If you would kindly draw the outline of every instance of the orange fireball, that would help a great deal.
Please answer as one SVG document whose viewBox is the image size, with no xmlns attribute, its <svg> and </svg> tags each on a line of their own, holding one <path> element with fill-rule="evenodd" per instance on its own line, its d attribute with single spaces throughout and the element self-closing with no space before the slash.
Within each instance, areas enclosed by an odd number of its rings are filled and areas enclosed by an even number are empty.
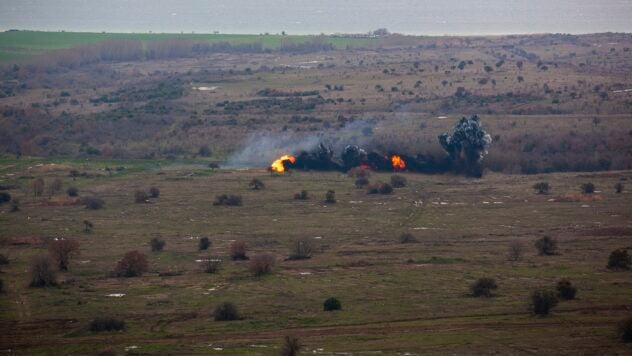
<svg viewBox="0 0 632 356">
<path fill-rule="evenodd" d="M 270 167 L 271 172 L 281 173 L 285 172 L 286 169 L 284 165 L 284 162 L 288 162 L 295 163 L 296 159 L 294 156 L 288 155 L 283 155 L 283 156 L 279 158 L 272 163 Z"/>
<path fill-rule="evenodd" d="M 392 165 L 395 170 L 404 170 L 406 167 L 405 161 L 398 155 L 393 155 L 391 158 Z"/>
</svg>

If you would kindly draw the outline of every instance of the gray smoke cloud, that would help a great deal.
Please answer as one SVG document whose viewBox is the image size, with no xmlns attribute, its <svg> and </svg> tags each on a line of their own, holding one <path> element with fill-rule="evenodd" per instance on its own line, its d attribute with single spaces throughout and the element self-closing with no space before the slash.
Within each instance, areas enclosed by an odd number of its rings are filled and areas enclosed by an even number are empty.
<svg viewBox="0 0 632 356">
<path fill-rule="evenodd" d="M 476 114 L 468 118 L 463 117 L 454 127 L 452 134 L 444 133 L 438 137 L 440 143 L 449 156 L 453 163 L 455 169 L 474 176 L 482 176 L 481 162 L 486 154 L 488 149 L 492 142 L 491 136 L 483 129 L 480 119 Z"/>
</svg>

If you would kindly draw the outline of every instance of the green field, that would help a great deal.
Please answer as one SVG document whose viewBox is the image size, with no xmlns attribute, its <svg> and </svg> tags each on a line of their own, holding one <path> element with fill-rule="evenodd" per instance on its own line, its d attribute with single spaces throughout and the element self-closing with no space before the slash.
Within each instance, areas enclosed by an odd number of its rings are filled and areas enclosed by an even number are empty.
<svg viewBox="0 0 632 356">
<path fill-rule="evenodd" d="M 410 352 L 469 354 L 474 353 L 625 353 L 631 350 L 616 338 L 616 323 L 630 313 L 632 294 L 630 272 L 614 272 L 605 268 L 610 251 L 630 245 L 631 193 L 614 194 L 614 183 L 632 178 L 631 172 L 526 176 L 493 174 L 478 180 L 449 175 L 404 174 L 409 184 L 390 195 L 367 195 L 364 189 L 355 188 L 353 179 L 337 172 L 298 172 L 284 176 L 271 176 L 263 170 L 208 170 L 202 162 L 54 160 L 4 158 L 0 163 L 0 184 L 19 182 L 23 187 L 9 192 L 21 200 L 19 212 L 10 212 L 6 203 L 0 207 L 0 252 L 9 257 L 10 264 L 1 268 L 6 292 L 0 296 L 0 343 L 15 352 L 33 354 L 64 353 L 95 354 L 109 349 L 118 353 L 243 354 L 277 355 L 284 335 L 296 335 L 310 355 L 337 352 L 399 354 Z M 73 259 L 68 272 L 59 273 L 61 285 L 55 288 L 28 288 L 29 264 L 33 256 L 46 254 L 46 240 L 60 237 L 77 239 L 81 245 L 79 256 Z M 552 289 L 560 278 L 569 278 L 578 288 L 578 299 L 561 302 L 550 317 L 535 317 L 529 311 L 529 293 L 538 288 Z M 59 177 L 66 187 L 76 186 L 82 196 L 97 195 L 106 201 L 105 209 L 89 210 L 69 202 L 63 191 L 34 198 L 28 186 L 40 176 L 48 183 Z M 250 256 L 271 252 L 278 262 L 270 275 L 255 278 L 248 272 L 248 262 L 230 261 L 227 248 L 234 239 L 248 242 Z M 138 278 L 114 278 L 107 275 L 126 251 L 141 250 L 149 259 L 149 272 Z M 101 315 L 124 319 L 129 327 L 123 332 L 88 332 L 89 321 Z M 318 248 L 311 260 L 285 261 L 293 242 L 301 238 L 312 239 Z M 469 285 L 479 277 L 494 277 L 499 287 L 493 298 L 469 297 Z M 230 322 L 213 321 L 213 308 L 225 300 L 237 304 L 244 319 Z M 559 256 L 539 256 L 533 242 L 546 234 L 559 241 Z M 600 192 L 570 203 L 550 201 L 562 195 L 579 196 L 579 185 L 591 181 Z M 202 272 L 196 260 L 218 255 L 224 266 L 216 275 Z M 161 194 L 149 204 L 134 204 L 134 191 L 159 186 Z M 226 207 L 211 204 L 217 194 L 242 194 L 244 206 Z M 516 241 L 523 243 L 524 257 L 515 263 L 507 259 L 509 244 Z M 342 301 L 342 311 L 323 312 L 322 302 L 333 295 Z M 551 195 L 536 195 L 530 186 L 543 179 L 553 186 Z M 163 252 L 150 252 L 149 240 L 158 235 L 167 242 Z M 198 237 L 207 236 L 213 241 L 209 252 L 197 251 Z M 248 189 L 250 179 L 259 177 L 267 187 L 258 191 Z M 403 232 L 412 233 L 419 242 L 403 244 L 398 239 Z M 337 204 L 323 203 L 326 190 L 336 190 Z M 302 202 L 291 197 L 301 190 L 308 190 L 312 198 Z M 374 173 L 371 182 L 388 181 L 391 174 Z M 69 178 L 70 169 L 90 173 L 90 177 Z M 94 232 L 82 232 L 84 219 L 94 223 Z M 111 293 L 125 293 L 121 298 L 107 297 Z M 123 167 L 110 174 L 105 167 Z"/>
<path fill-rule="evenodd" d="M 231 34 L 185 34 L 115 33 L 58 32 L 23 31 L 0 32 L 0 61 L 9 62 L 23 60 L 38 54 L 44 53 L 52 50 L 70 48 L 81 45 L 92 44 L 107 40 L 128 40 L 155 41 L 175 39 L 182 39 L 210 43 L 225 42 L 236 44 L 261 42 L 264 48 L 273 49 L 278 48 L 282 42 L 287 41 L 301 43 L 309 40 L 317 36 L 299 35 L 253 35 Z M 364 47 L 376 42 L 378 39 L 342 37 L 326 37 L 326 41 L 332 44 L 337 48 L 344 48 L 348 46 Z"/>
</svg>

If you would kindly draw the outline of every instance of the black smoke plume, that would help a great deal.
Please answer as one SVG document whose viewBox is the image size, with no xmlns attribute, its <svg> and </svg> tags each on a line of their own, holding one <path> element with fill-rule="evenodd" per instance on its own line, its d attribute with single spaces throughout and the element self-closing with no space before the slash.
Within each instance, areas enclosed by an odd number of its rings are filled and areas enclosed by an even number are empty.
<svg viewBox="0 0 632 356">
<path fill-rule="evenodd" d="M 482 177 L 482 167 L 481 163 L 492 141 L 491 137 L 487 132 L 483 130 L 481 120 L 476 114 L 468 118 L 463 117 L 454 127 L 452 134 L 444 133 L 438 137 L 440 143 L 449 156 L 453 169 L 458 173 L 464 173 L 470 176 L 478 177 Z"/>
</svg>

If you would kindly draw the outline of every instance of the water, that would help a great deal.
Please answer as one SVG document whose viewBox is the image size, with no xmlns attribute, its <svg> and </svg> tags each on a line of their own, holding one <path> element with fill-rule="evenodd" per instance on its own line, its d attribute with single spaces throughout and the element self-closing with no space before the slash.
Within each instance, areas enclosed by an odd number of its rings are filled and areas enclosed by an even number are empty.
<svg viewBox="0 0 632 356">
<path fill-rule="evenodd" d="M 0 29 L 32 29 L 54 31 L 160 32 L 233 33 L 278 33 L 285 31 L 290 34 L 349 33 L 364 33 L 380 27 L 387 27 L 390 31 L 409 34 L 442 35 L 510 34 L 521 33 L 555 33 L 632 32 L 632 0 L 380 0 L 163 0 L 0 0 Z"/>
</svg>

